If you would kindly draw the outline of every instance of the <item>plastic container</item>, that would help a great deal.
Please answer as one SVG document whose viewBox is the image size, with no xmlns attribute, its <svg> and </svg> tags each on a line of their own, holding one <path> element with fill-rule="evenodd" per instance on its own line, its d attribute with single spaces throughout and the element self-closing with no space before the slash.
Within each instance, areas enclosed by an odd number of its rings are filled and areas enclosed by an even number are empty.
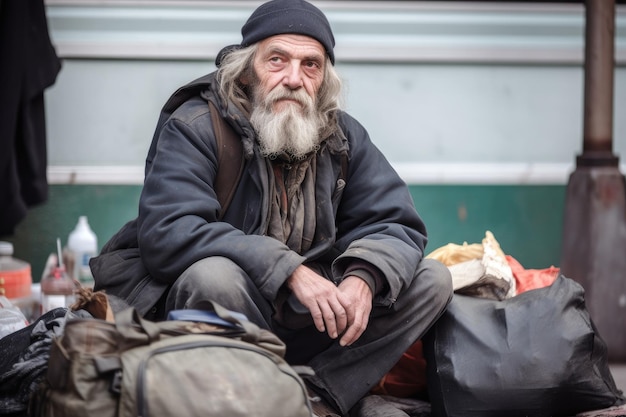
<svg viewBox="0 0 626 417">
<path fill-rule="evenodd" d="M 62 264 L 53 267 L 47 275 L 43 277 L 40 283 L 41 293 L 41 315 L 56 308 L 63 307 L 70 307 L 75 301 L 75 287 L 74 280 L 70 278 Z"/>
<path fill-rule="evenodd" d="M 80 282 L 84 286 L 93 286 L 93 276 L 89 264 L 89 260 L 93 257 L 97 255 L 97 237 L 90 227 L 86 216 L 80 216 L 77 224 L 74 230 L 69 234 L 68 243 L 68 248 L 72 256 L 74 262 L 73 267 L 69 272 L 70 276 Z"/>
<path fill-rule="evenodd" d="M 0 296 L 0 338 L 10 334 L 27 326 L 29 323 L 27 319 L 18 307 L 14 306 L 8 298 L 4 296 Z"/>
<path fill-rule="evenodd" d="M 2 241 L 0 244 L 0 295 L 4 295 L 9 299 L 17 299 L 29 297 L 31 293 L 32 280 L 31 265 L 27 262 L 13 257 L 14 248 L 12 243 Z"/>
</svg>

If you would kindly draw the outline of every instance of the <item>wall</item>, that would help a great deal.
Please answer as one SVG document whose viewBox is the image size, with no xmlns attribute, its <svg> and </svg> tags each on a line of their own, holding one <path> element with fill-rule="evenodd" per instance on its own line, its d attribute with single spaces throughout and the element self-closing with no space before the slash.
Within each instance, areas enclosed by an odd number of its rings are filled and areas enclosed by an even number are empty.
<svg viewBox="0 0 626 417">
<path fill-rule="evenodd" d="M 540 268 L 559 264 L 565 187 L 582 144 L 584 9 L 578 4 L 470 2 L 316 1 L 330 19 L 337 42 L 337 68 L 346 83 L 345 108 L 361 121 L 410 187 L 416 206 L 430 227 L 429 251 L 445 243 L 480 242 L 486 229 L 492 231 L 504 249 L 528 267 Z M 38 281 L 46 254 L 54 250 L 57 236 L 65 242 L 79 215 L 87 215 L 102 244 L 135 214 L 143 176 L 143 163 L 159 108 L 177 86 L 214 69 L 213 59 L 221 47 L 240 41 L 239 28 L 259 2 L 244 1 L 90 0 L 46 0 L 51 36 L 64 67 L 46 97 L 49 150 L 50 201 L 32 210 L 9 239 L 15 243 L 16 255 L 33 263 L 34 278 Z M 616 20 L 616 45 L 614 151 L 618 156 L 626 153 L 626 106 L 626 7 L 619 5 Z"/>
</svg>

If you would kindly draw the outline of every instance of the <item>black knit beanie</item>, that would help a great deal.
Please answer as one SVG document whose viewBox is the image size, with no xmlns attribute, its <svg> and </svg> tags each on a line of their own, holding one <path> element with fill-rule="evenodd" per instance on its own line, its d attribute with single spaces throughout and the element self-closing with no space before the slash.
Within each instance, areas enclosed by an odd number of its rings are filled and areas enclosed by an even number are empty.
<svg viewBox="0 0 626 417">
<path fill-rule="evenodd" d="M 273 0 L 259 6 L 252 14 L 241 30 L 243 38 L 241 46 L 245 47 L 272 36 L 282 34 L 299 34 L 312 37 L 322 44 L 334 66 L 335 61 L 334 52 L 335 40 L 329 22 L 321 10 L 305 0 Z"/>
</svg>

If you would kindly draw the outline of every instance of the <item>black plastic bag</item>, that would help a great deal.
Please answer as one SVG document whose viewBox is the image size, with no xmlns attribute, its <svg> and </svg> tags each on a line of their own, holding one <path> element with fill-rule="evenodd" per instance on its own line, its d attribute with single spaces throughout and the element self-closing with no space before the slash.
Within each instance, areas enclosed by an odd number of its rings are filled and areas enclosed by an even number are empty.
<svg viewBox="0 0 626 417">
<path fill-rule="evenodd" d="M 608 365 L 607 348 L 593 324 L 585 305 L 583 288 L 573 280 L 560 275 L 551 286 L 526 292 L 502 301 L 472 297 L 455 294 L 447 310 L 424 338 L 424 351 L 427 362 L 428 386 L 433 416 L 458 417 L 572 416 L 581 412 L 606 408 L 624 403 L 624 395 L 616 387 Z"/>
</svg>

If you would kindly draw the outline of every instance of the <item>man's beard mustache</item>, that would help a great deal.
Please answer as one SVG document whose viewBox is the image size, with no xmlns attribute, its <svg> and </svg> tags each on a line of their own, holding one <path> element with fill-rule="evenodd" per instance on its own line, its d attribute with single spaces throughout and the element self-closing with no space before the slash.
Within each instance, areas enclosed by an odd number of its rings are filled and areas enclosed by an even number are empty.
<svg viewBox="0 0 626 417">
<path fill-rule="evenodd" d="M 319 147 L 321 130 L 323 122 L 321 117 L 315 106 L 314 100 L 303 89 L 293 90 L 280 86 L 275 88 L 263 98 L 258 86 L 255 92 L 254 105 L 250 120 L 257 133 L 261 154 L 272 158 L 285 154 L 295 159 L 302 159 Z M 280 99 L 292 99 L 298 103 L 288 101 L 281 103 L 285 107 L 275 113 L 273 107 Z"/>
</svg>

